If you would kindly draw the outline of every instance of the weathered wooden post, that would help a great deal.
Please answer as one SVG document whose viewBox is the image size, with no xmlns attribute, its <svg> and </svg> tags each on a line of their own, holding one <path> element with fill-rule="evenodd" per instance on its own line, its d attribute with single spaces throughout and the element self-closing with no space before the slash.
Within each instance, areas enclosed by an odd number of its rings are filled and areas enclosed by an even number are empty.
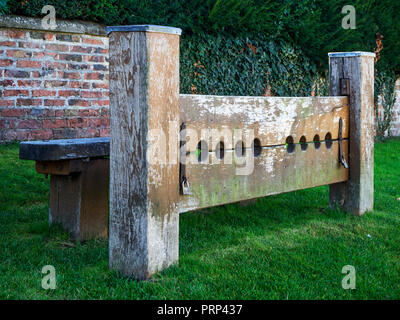
<svg viewBox="0 0 400 320">
<path fill-rule="evenodd" d="M 375 54 L 366 52 L 352 52 L 348 53 L 329 53 L 329 59 L 330 81 L 330 95 L 334 96 L 349 95 L 350 112 L 349 127 L 350 132 L 349 139 L 349 180 L 345 182 L 330 185 L 330 200 L 331 206 L 338 206 L 349 212 L 359 215 L 373 209 L 374 193 L 374 89 L 374 60 Z"/>
<path fill-rule="evenodd" d="M 179 242 L 179 215 L 176 206 L 179 195 L 179 172 L 178 149 L 179 119 L 179 41 L 181 30 L 176 28 L 146 25 L 134 26 L 109 27 L 110 41 L 110 81 L 111 103 L 110 187 L 109 250 L 110 267 L 115 269 L 128 276 L 132 276 L 138 279 L 144 279 L 178 261 Z M 164 159 L 158 154 L 151 154 L 148 149 L 163 150 L 168 159 Z"/>
</svg>

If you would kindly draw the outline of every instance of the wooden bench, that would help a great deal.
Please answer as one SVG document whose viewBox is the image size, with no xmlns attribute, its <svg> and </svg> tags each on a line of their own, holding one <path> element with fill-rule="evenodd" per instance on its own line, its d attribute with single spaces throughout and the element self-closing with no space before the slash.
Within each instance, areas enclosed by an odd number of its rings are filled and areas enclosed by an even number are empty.
<svg viewBox="0 0 400 320">
<path fill-rule="evenodd" d="M 88 138 L 86 139 L 66 139 L 46 141 L 29 141 L 20 143 L 20 159 L 36 161 L 36 172 L 50 176 L 50 188 L 49 223 L 59 223 L 68 231 L 75 240 L 85 240 L 99 237 L 106 238 L 108 234 L 108 210 L 109 188 L 109 152 L 110 138 Z"/>
</svg>

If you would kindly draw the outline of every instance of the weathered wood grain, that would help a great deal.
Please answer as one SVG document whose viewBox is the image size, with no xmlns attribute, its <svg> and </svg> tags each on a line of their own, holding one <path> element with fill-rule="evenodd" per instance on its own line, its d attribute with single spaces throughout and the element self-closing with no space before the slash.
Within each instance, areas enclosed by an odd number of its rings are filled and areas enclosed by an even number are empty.
<svg viewBox="0 0 400 320">
<path fill-rule="evenodd" d="M 50 172 L 50 190 L 49 223 L 60 223 L 63 228 L 69 232 L 74 240 L 85 240 L 97 238 L 107 238 L 108 230 L 108 204 L 109 182 L 109 159 L 93 159 L 89 161 L 74 160 L 82 162 L 79 165 L 79 172 L 74 171 L 67 175 L 61 174 L 58 171 Z"/>
<path fill-rule="evenodd" d="M 305 135 L 307 142 L 312 142 L 315 135 L 319 135 L 320 139 L 324 140 L 327 133 L 331 133 L 333 140 L 338 138 L 339 117 L 343 117 L 343 137 L 348 138 L 348 126 L 349 110 L 347 105 L 348 101 L 347 97 L 305 97 L 299 98 L 277 97 L 243 97 L 221 96 L 189 95 L 180 95 L 180 119 L 187 127 L 187 148 L 189 152 L 196 151 L 199 140 L 206 140 L 210 150 L 215 150 L 216 145 L 222 140 L 226 149 L 233 149 L 237 140 L 242 136 L 246 142 L 244 147 L 251 147 L 252 137 L 260 140 L 262 146 L 269 146 L 284 145 L 288 136 L 292 136 L 295 143 L 299 143 L 301 137 Z"/>
<path fill-rule="evenodd" d="M 81 172 L 84 167 L 84 161 L 81 159 L 77 159 L 73 160 L 50 161 L 36 161 L 35 167 L 37 172 L 43 174 L 64 175 L 69 175 L 72 173 L 76 173 Z"/>
<path fill-rule="evenodd" d="M 191 188 L 192 195 L 181 195 L 179 206 L 180 212 L 251 199 L 286 192 L 344 181 L 348 180 L 348 170 L 338 166 L 338 142 L 334 141 L 331 148 L 327 148 L 323 142 L 318 150 L 312 144 L 308 145 L 307 150 L 303 152 L 298 144 L 293 153 L 288 153 L 285 146 L 263 148 L 260 156 L 253 158 L 251 149 L 247 149 L 244 157 L 237 158 L 232 151 L 227 151 L 224 158 L 220 160 L 216 158 L 215 152 L 210 152 L 208 161 L 198 163 L 196 154 L 189 155 L 189 160 L 186 166 L 186 172 Z M 343 140 L 345 158 L 347 159 L 348 141 Z M 231 164 L 223 162 L 232 159 Z M 248 167 L 248 171 L 243 168 Z"/>
<path fill-rule="evenodd" d="M 110 147 L 110 138 L 106 137 L 102 137 L 98 138 L 68 139 L 51 140 L 29 141 L 21 142 L 19 148 L 19 155 L 20 159 L 40 161 L 53 161 L 88 158 L 101 157 L 108 156 L 110 152 L 109 145 Z"/>
<path fill-rule="evenodd" d="M 175 32 L 167 33 L 164 28 L 162 33 L 154 32 L 151 28 L 141 32 L 133 27 L 131 32 L 129 28 L 124 28 L 124 32 L 110 32 L 110 39 L 111 147 L 110 208 L 109 241 L 110 266 L 124 274 L 139 279 L 147 278 L 178 260 L 179 217 L 176 205 L 179 196 L 178 127 L 169 136 L 174 137 L 176 141 L 171 143 L 154 139 L 154 132 L 158 130 L 169 132 L 169 121 L 179 124 L 179 35 Z M 153 151 L 166 146 L 171 161 L 160 163 L 152 160 Z"/>
<path fill-rule="evenodd" d="M 346 183 L 334 184 L 330 186 L 330 200 L 331 206 L 338 206 L 349 212 L 360 215 L 369 210 L 373 210 L 374 192 L 374 124 L 373 120 L 374 112 L 374 104 L 373 100 L 374 92 L 374 53 L 355 52 L 353 53 L 333 53 L 329 55 L 330 67 L 330 94 L 333 96 L 341 94 L 340 83 L 341 79 L 348 79 L 349 87 L 349 105 L 350 109 L 349 126 L 349 164 L 350 168 L 349 179 Z"/>
</svg>

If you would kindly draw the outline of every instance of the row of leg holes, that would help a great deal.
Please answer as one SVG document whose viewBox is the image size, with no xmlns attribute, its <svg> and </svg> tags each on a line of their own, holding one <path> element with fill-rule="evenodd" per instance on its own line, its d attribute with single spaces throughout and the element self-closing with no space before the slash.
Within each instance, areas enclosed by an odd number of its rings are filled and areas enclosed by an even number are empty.
<svg viewBox="0 0 400 320">
<path fill-rule="evenodd" d="M 296 145 L 292 136 L 288 136 L 286 140 L 286 145 L 288 153 L 292 153 L 295 151 Z M 330 149 L 331 148 L 333 143 L 332 140 L 332 136 L 330 132 L 328 132 L 325 136 L 325 140 L 324 140 L 326 148 Z M 305 136 L 302 136 L 299 141 L 300 146 L 302 151 L 306 151 L 308 147 L 308 144 Z M 314 136 L 312 144 L 313 142 L 315 149 L 319 149 L 321 145 L 321 141 L 319 136 L 318 134 Z"/>
<path fill-rule="evenodd" d="M 203 162 L 207 160 L 209 150 L 207 142 L 203 140 L 200 140 L 197 146 L 198 158 L 198 162 Z M 245 156 L 246 150 L 243 141 L 238 141 L 235 146 L 235 153 L 237 157 L 241 157 Z M 253 152 L 255 157 L 257 157 L 261 154 L 262 148 L 260 140 L 257 138 L 253 140 L 252 147 Z M 225 145 L 222 141 L 217 144 L 215 152 L 218 159 L 223 159 L 225 154 Z M 288 136 L 286 140 L 286 145 L 288 153 L 292 153 L 295 151 L 296 145 L 292 136 Z M 333 143 L 332 140 L 332 136 L 329 131 L 325 136 L 325 140 L 324 140 L 326 148 L 331 148 Z M 300 146 L 302 151 L 306 151 L 308 147 L 306 136 L 302 136 L 299 141 Z M 321 145 L 321 141 L 318 134 L 313 137 L 313 142 L 315 149 L 319 149 Z"/>
<path fill-rule="evenodd" d="M 207 160 L 209 150 L 207 142 L 203 140 L 198 142 L 197 149 L 198 161 L 203 162 Z M 245 156 L 246 152 L 245 146 L 243 141 L 238 141 L 235 146 L 235 153 L 237 157 L 241 157 Z M 215 151 L 217 159 L 223 159 L 225 154 L 225 149 L 224 142 L 220 141 L 217 145 Z M 258 157 L 261 153 L 262 149 L 260 140 L 256 138 L 253 140 L 252 147 L 253 152 L 255 157 Z"/>
</svg>

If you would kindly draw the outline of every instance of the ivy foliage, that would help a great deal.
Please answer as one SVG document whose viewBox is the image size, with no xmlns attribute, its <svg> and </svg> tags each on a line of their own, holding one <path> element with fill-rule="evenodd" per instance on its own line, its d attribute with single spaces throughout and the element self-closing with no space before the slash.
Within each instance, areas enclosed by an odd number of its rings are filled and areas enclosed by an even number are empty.
<svg viewBox="0 0 400 320">
<path fill-rule="evenodd" d="M 396 16 L 400 9 L 400 0 L 355 0 L 350 2 L 346 0 L 183 0 L 37 0 L 9 0 L 10 13 L 42 17 L 41 8 L 45 5 L 54 5 L 58 18 L 87 20 L 110 25 L 133 24 L 150 24 L 169 25 L 182 28 L 187 35 L 228 33 L 233 36 L 240 37 L 261 33 L 279 41 L 286 41 L 297 46 L 322 70 L 327 68 L 326 54 L 331 51 L 374 51 L 377 32 L 384 36 L 383 42 L 384 46 L 378 66 L 382 69 L 390 67 L 400 74 L 400 42 L 398 38 L 400 31 L 400 19 Z M 356 29 L 342 29 L 342 20 L 345 16 L 342 12 L 342 8 L 350 3 L 356 10 Z"/>
<path fill-rule="evenodd" d="M 318 82 L 323 76 L 310 59 L 305 56 L 300 49 L 285 42 L 272 41 L 268 36 L 261 34 L 256 34 L 251 37 L 235 37 L 224 34 L 217 35 L 199 35 L 182 38 L 181 49 L 181 93 L 189 93 L 223 95 L 262 95 L 271 94 L 277 96 L 309 96 L 313 91 L 322 95 L 326 94 L 326 87 L 325 82 Z"/>
<path fill-rule="evenodd" d="M 4 15 L 4 14 L 8 13 L 9 9 L 8 11 L 7 0 L 0 0 L 0 15 Z"/>
</svg>

